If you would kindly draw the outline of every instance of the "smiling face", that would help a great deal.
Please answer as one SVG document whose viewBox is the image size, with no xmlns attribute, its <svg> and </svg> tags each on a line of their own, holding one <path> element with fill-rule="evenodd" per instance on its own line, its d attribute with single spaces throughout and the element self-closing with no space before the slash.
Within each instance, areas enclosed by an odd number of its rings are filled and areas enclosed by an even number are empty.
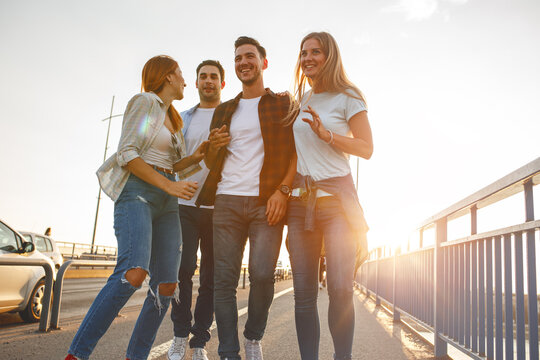
<svg viewBox="0 0 540 360">
<path fill-rule="evenodd" d="M 327 58 L 323 51 L 320 43 L 318 39 L 313 38 L 309 38 L 303 43 L 301 52 L 300 57 L 300 61 L 302 72 L 309 78 L 313 80 L 319 73 L 325 62 Z"/>
<path fill-rule="evenodd" d="M 180 100 L 184 99 L 184 89 L 186 86 L 185 81 L 183 77 L 182 72 L 178 66 L 175 71 L 169 75 L 167 77 L 170 82 L 170 84 L 173 88 L 175 91 L 175 99 Z"/>
<path fill-rule="evenodd" d="M 235 52 L 235 71 L 238 78 L 244 85 L 251 85 L 258 81 L 262 77 L 262 72 L 267 66 L 267 59 L 262 59 L 255 45 L 247 44 L 238 47 Z"/>
<path fill-rule="evenodd" d="M 199 95 L 201 100 L 208 102 L 219 101 L 220 97 L 221 91 L 225 83 L 221 80 L 219 69 L 215 66 L 211 65 L 205 65 L 200 68 L 197 78 L 196 85 L 198 89 Z"/>
</svg>

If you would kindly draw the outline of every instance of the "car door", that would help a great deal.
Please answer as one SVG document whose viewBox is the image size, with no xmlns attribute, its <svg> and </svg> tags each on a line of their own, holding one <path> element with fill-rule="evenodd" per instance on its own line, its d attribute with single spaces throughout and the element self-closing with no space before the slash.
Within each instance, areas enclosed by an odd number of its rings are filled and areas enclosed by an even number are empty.
<svg viewBox="0 0 540 360">
<path fill-rule="evenodd" d="M 34 271 L 32 267 L 24 266 L 0 266 L 0 312 L 4 312 L 17 308 L 24 300 L 30 280 L 34 275 Z M 18 249 L 22 246 L 23 240 L 12 230 L 0 221 L 0 257 L 4 259 L 16 259 L 26 256 L 18 253 Z"/>
</svg>

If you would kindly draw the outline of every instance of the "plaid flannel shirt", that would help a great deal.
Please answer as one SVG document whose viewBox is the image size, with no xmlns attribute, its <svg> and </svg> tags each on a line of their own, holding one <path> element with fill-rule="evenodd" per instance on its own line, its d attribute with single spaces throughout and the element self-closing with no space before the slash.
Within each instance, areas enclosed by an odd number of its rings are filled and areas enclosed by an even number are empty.
<svg viewBox="0 0 540 360">
<path fill-rule="evenodd" d="M 285 176 L 295 150 L 292 125 L 286 127 L 282 125 L 281 121 L 287 114 L 289 108 L 290 100 L 288 96 L 278 96 L 267 88 L 258 105 L 259 118 L 264 146 L 264 156 L 263 165 L 260 173 L 259 194 L 260 204 L 265 203 L 278 187 Z M 228 150 L 226 146 L 219 149 L 215 162 L 210 167 L 210 172 L 195 204 L 210 206 L 214 204 L 218 184 L 221 180 L 221 174 Z M 210 129 L 219 128 L 225 124 L 229 130 L 233 113 L 235 112 L 243 93 L 240 93 L 233 99 L 218 106 L 214 113 Z"/>
</svg>

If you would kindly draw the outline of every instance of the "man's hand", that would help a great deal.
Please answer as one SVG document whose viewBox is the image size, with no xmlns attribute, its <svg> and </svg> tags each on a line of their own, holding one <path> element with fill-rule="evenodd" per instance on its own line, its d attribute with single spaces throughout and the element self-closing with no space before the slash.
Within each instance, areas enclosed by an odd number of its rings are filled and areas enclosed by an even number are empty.
<svg viewBox="0 0 540 360">
<path fill-rule="evenodd" d="M 268 224 L 271 226 L 275 225 L 285 216 L 287 208 L 287 203 L 288 197 L 280 191 L 276 190 L 273 195 L 269 198 L 267 202 L 267 206 L 265 215 L 266 215 L 268 220 Z"/>
<path fill-rule="evenodd" d="M 208 138 L 210 142 L 209 147 L 209 151 L 218 151 L 221 147 L 225 146 L 230 142 L 231 138 L 227 130 L 227 126 L 223 125 L 222 127 L 213 129 L 211 130 Z"/>
</svg>

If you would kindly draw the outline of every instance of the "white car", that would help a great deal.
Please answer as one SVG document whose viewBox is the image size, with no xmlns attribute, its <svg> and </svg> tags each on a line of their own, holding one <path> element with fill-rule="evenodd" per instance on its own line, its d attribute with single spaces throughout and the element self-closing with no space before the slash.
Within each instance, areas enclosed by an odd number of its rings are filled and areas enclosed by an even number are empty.
<svg viewBox="0 0 540 360">
<path fill-rule="evenodd" d="M 47 256 L 51 258 L 55 265 L 56 270 L 58 270 L 64 261 L 63 257 L 58 247 L 53 239 L 45 235 L 43 235 L 25 231 L 20 231 L 20 234 L 22 234 L 26 240 L 26 241 L 34 243 L 36 250 Z"/>
<path fill-rule="evenodd" d="M 23 320 L 27 322 L 36 322 L 40 319 L 45 286 L 45 272 L 42 266 L 34 266 L 0 265 L 0 313 L 13 312 L 18 312 Z M 44 259 L 51 264 L 54 270 L 54 265 L 50 258 L 36 250 L 34 244 L 26 241 L 24 237 L 0 220 L 0 259 L 7 259 L 14 260 L 26 258 Z"/>
</svg>

